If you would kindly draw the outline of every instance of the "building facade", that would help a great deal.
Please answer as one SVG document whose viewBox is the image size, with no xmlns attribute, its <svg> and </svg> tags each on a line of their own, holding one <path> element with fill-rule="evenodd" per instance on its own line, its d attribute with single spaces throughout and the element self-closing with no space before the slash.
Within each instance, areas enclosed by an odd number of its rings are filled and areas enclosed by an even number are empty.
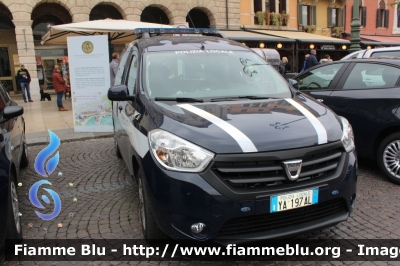
<svg viewBox="0 0 400 266">
<path fill-rule="evenodd" d="M 400 25 L 398 5 L 394 5 L 396 1 L 394 0 L 359 0 L 359 16 L 361 24 L 361 48 L 366 49 L 383 46 L 400 45 Z M 351 29 L 350 25 L 352 21 L 353 7 L 354 0 L 348 0 L 346 8 L 345 24 L 344 28 L 345 38 L 350 38 Z"/>
<path fill-rule="evenodd" d="M 31 91 L 37 91 L 41 80 L 45 80 L 54 65 L 62 63 L 67 55 L 67 44 L 59 46 L 48 46 L 40 44 L 41 37 L 48 31 L 48 25 L 56 25 L 109 18 L 114 19 L 121 19 L 174 25 L 186 23 L 190 26 L 201 27 L 216 27 L 222 29 L 238 29 L 240 25 L 240 0 L 194 0 L 190 1 L 174 0 L 156 0 L 150 1 L 138 0 L 113 0 L 107 1 L 95 0 L 91 1 L 77 0 L 0 0 L 0 80 L 10 92 L 18 93 L 18 85 L 15 79 L 16 72 L 23 63 L 32 75 Z M 122 51 L 123 47 L 115 46 L 114 51 Z M 43 65 L 42 72 L 38 67 Z"/>
</svg>

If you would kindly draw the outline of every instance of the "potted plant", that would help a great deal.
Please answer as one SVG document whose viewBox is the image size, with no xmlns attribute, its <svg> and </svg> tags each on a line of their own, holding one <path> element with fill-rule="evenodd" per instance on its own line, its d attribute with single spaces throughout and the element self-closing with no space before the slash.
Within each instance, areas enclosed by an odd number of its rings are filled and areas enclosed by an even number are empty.
<svg viewBox="0 0 400 266">
<path fill-rule="evenodd" d="M 271 14 L 271 21 L 272 25 L 276 26 L 280 26 L 278 27 L 282 26 L 279 24 L 282 22 L 280 14 L 273 12 Z"/>
<path fill-rule="evenodd" d="M 305 32 L 310 33 L 315 33 L 316 31 L 316 25 L 306 25 L 308 26 L 304 26 L 303 28 Z"/>
<path fill-rule="evenodd" d="M 289 22 L 290 17 L 289 13 L 288 15 L 284 9 L 282 13 L 283 14 L 280 14 L 282 18 L 283 24 L 285 26 L 287 26 Z"/>
<path fill-rule="evenodd" d="M 258 11 L 256 14 L 257 20 L 258 18 L 258 23 L 259 25 L 263 25 L 264 21 L 264 15 L 262 11 Z"/>
<path fill-rule="evenodd" d="M 334 27 L 332 31 L 333 35 L 338 38 L 342 37 L 341 36 L 341 32 L 342 34 L 343 28 L 341 27 Z"/>
<path fill-rule="evenodd" d="M 266 24 L 266 25 L 270 25 L 271 21 L 271 13 L 267 11 L 265 12 L 264 13 L 264 20 Z"/>
</svg>

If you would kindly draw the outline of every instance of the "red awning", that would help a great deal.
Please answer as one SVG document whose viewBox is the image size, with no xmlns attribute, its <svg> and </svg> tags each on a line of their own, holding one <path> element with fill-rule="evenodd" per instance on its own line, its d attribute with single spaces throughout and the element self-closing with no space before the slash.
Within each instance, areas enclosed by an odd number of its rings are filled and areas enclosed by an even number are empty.
<svg viewBox="0 0 400 266">
<path fill-rule="evenodd" d="M 399 45 L 400 47 L 400 36 L 387 36 L 367 35 L 361 35 L 361 42 L 366 45 Z"/>
</svg>

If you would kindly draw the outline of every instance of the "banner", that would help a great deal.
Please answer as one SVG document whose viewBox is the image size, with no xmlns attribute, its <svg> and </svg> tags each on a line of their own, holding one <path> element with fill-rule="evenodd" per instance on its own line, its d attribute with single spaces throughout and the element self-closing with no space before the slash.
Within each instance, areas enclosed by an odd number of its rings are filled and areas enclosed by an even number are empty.
<svg viewBox="0 0 400 266">
<path fill-rule="evenodd" d="M 108 36 L 87 36 L 83 37 L 67 37 L 70 79 L 72 94 L 72 101 L 74 120 L 74 126 L 75 132 L 113 132 L 112 113 L 112 106 L 110 101 L 108 100 L 107 93 L 110 86 L 110 77 L 108 47 Z"/>
</svg>

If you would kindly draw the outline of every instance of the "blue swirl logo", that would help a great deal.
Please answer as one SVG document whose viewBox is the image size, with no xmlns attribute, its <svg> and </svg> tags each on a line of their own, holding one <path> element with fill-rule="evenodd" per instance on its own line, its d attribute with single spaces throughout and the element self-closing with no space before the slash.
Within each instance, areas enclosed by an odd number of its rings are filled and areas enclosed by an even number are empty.
<svg viewBox="0 0 400 266">
<path fill-rule="evenodd" d="M 46 160 L 50 155 L 56 151 L 60 145 L 60 140 L 57 136 L 56 134 L 49 130 L 48 130 L 50 138 L 50 141 L 48 146 L 41 151 L 39 153 L 36 158 L 34 165 L 36 172 L 41 175 L 45 177 L 47 177 L 54 171 L 58 164 L 59 160 L 59 152 L 57 151 L 57 152 L 53 157 L 49 159 L 46 165 L 47 172 L 47 174 L 45 168 L 44 170 L 44 165 Z"/>
<path fill-rule="evenodd" d="M 45 177 L 49 177 L 53 172 L 56 168 L 59 162 L 59 153 L 57 150 L 60 145 L 60 140 L 56 134 L 49 130 L 48 130 L 50 138 L 49 145 L 41 151 L 40 151 L 35 160 L 34 167 L 37 173 Z M 35 211 L 35 212 L 41 219 L 46 220 L 51 220 L 58 216 L 61 210 L 61 201 L 59 195 L 51 189 L 45 188 L 43 189 L 48 192 L 52 198 L 54 203 L 54 208 L 53 212 L 49 214 L 45 214 Z M 32 204 L 36 207 L 42 209 L 46 209 L 39 200 L 37 195 L 40 186 L 44 184 L 53 185 L 47 180 L 41 180 L 32 185 L 29 191 L 29 198 Z M 42 195 L 41 198 L 47 204 L 51 203 L 49 199 L 46 195 Z M 54 156 L 48 159 L 56 150 L 57 152 Z M 45 169 L 45 164 L 48 158 L 47 164 Z"/>
<path fill-rule="evenodd" d="M 42 219 L 45 220 L 51 220 L 59 215 L 59 214 L 61 210 L 61 201 L 59 196 L 57 193 L 50 189 L 44 188 L 51 196 L 54 202 L 54 211 L 50 214 L 43 214 L 37 211 L 34 212 Z M 39 187 L 43 184 L 46 184 L 51 185 L 50 181 L 45 180 L 41 180 L 32 185 L 32 186 L 29 191 L 29 198 L 32 204 L 36 207 L 41 209 L 45 209 L 45 208 L 41 203 L 39 200 L 37 195 Z M 45 195 L 42 195 L 42 199 L 45 203 L 49 204 L 50 202 L 49 198 Z"/>
</svg>

